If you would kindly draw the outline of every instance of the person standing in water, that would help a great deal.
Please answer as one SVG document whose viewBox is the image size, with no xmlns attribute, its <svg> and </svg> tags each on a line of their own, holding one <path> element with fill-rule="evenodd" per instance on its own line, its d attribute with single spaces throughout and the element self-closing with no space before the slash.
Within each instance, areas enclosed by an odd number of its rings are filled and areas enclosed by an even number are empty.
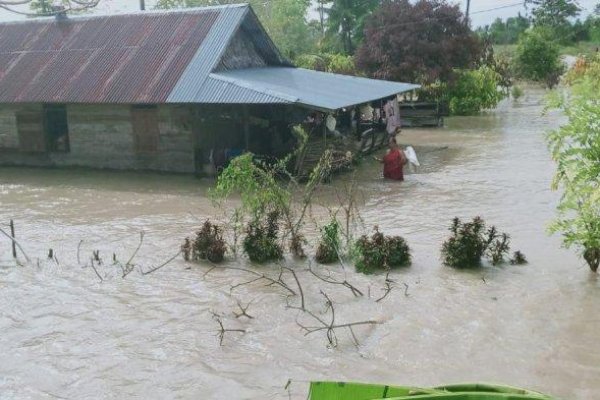
<svg viewBox="0 0 600 400">
<path fill-rule="evenodd" d="M 407 163 L 407 159 L 402 149 L 398 145 L 395 138 L 389 138 L 389 150 L 383 158 L 384 159 L 374 158 L 378 161 L 384 164 L 384 168 L 383 172 L 384 178 L 389 179 L 395 180 L 402 181 L 404 180 L 403 169 L 404 165 Z"/>
</svg>

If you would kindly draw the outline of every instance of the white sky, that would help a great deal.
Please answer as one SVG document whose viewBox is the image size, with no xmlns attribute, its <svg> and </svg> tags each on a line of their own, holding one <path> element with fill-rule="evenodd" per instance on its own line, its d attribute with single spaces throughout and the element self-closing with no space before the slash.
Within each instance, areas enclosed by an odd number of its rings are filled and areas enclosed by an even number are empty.
<svg viewBox="0 0 600 400">
<path fill-rule="evenodd" d="M 526 11 L 522 5 L 524 0 L 471 0 L 471 14 L 474 27 L 489 24 L 497 17 L 504 18 L 517 15 L 520 12 L 525 15 Z M 101 0 L 96 12 L 105 13 L 117 13 L 121 12 L 134 11 L 139 9 L 139 0 Z M 579 0 L 579 3 L 584 10 L 581 16 L 585 17 L 593 10 L 595 6 L 600 0 Z M 26 17 L 13 14 L 5 10 L 0 9 L 0 21 L 22 19 Z M 466 0 L 450 0 L 451 2 L 460 4 L 464 8 L 466 4 Z M 146 0 L 147 8 L 151 8 L 157 0 Z M 316 17 L 315 13 L 311 13 L 311 16 Z M 26 6 L 20 9 L 26 11 Z"/>
</svg>

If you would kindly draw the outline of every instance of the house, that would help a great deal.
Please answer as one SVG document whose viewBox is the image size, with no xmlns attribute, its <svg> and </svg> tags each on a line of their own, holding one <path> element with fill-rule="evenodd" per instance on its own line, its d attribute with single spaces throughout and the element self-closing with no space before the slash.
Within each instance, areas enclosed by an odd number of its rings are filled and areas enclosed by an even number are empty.
<svg viewBox="0 0 600 400">
<path fill-rule="evenodd" d="M 310 111 L 331 112 L 412 90 L 416 85 L 338 75 L 296 68 L 281 55 L 248 5 L 230 5 L 171 11 L 154 11 L 120 15 L 47 18 L 0 24 L 0 165 L 63 166 L 183 172 L 204 172 L 217 156 L 216 149 L 248 149 L 255 152 L 275 152 L 289 146 L 291 124 L 302 121 Z"/>
</svg>

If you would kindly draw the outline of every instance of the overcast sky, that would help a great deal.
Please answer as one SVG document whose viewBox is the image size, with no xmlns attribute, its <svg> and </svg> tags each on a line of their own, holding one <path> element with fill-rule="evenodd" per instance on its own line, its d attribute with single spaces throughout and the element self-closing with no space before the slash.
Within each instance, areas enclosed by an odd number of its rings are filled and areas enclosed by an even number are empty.
<svg viewBox="0 0 600 400">
<path fill-rule="evenodd" d="M 496 17 L 505 18 L 516 15 L 520 12 L 525 15 L 526 11 L 522 5 L 524 0 L 471 0 L 471 11 L 473 26 L 481 26 L 491 23 Z M 139 9 L 139 0 L 101 0 L 96 12 L 105 13 L 116 13 L 121 12 L 134 11 Z M 600 0 L 579 0 L 579 4 L 584 8 L 583 16 L 587 16 L 592 11 L 594 7 Z M 0 21 L 12 20 L 26 18 L 0 9 Z M 467 0 L 451 0 L 451 2 L 460 4 L 464 11 L 464 8 Z M 157 0 L 146 0 L 147 8 L 151 8 Z M 20 9 L 27 10 L 27 6 Z M 314 11 L 311 15 L 315 15 Z"/>
</svg>

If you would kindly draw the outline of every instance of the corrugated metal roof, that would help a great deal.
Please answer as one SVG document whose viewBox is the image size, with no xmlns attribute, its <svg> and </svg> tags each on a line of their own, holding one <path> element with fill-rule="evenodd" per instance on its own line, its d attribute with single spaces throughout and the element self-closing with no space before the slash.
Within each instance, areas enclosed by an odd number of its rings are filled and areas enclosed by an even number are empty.
<svg viewBox="0 0 600 400">
<path fill-rule="evenodd" d="M 55 18 L 0 24 L 0 103 L 30 102 L 129 103 L 164 103 L 175 89 L 185 94 L 184 86 L 190 82 L 203 82 L 218 61 L 223 48 L 248 9 L 246 5 L 190 9 L 182 11 L 156 12 L 90 17 L 76 17 L 60 20 Z"/>
<path fill-rule="evenodd" d="M 170 11 L 158 11 L 121 15 L 32 20 L 24 22 L 0 24 L 0 103 L 38 102 L 51 103 L 211 103 L 234 104 L 296 104 L 327 110 L 333 110 L 359 104 L 415 89 L 418 85 L 359 78 L 294 68 L 281 55 L 248 5 L 242 4 Z M 215 72 L 224 53 L 240 27 L 249 36 L 269 67 Z"/>
<path fill-rule="evenodd" d="M 215 25 L 206 38 L 199 47 L 195 55 L 183 73 L 168 97 L 167 101 L 172 103 L 187 102 L 195 97 L 207 78 L 210 72 L 214 69 L 228 45 L 231 38 L 238 28 L 248 11 L 248 7 L 228 7 L 222 8 Z"/>
<path fill-rule="evenodd" d="M 295 104 L 298 99 L 280 95 L 263 90 L 247 87 L 242 84 L 217 77 L 211 74 L 204 84 L 201 91 L 195 98 L 194 102 L 198 103 L 221 104 Z"/>
<path fill-rule="evenodd" d="M 269 67 L 265 68 L 245 69 L 214 73 L 210 75 L 211 79 L 226 82 L 239 88 L 240 95 L 239 99 L 228 95 L 227 102 L 245 103 L 245 96 L 250 92 L 260 92 L 263 96 L 276 98 L 282 103 L 292 103 L 327 110 L 335 110 L 372 101 L 419 88 L 420 85 L 363 78 L 315 71 L 298 68 L 280 67 Z M 211 102 L 220 103 L 219 92 L 215 91 L 210 98 Z M 195 100 L 206 101 L 206 91 Z"/>
</svg>

